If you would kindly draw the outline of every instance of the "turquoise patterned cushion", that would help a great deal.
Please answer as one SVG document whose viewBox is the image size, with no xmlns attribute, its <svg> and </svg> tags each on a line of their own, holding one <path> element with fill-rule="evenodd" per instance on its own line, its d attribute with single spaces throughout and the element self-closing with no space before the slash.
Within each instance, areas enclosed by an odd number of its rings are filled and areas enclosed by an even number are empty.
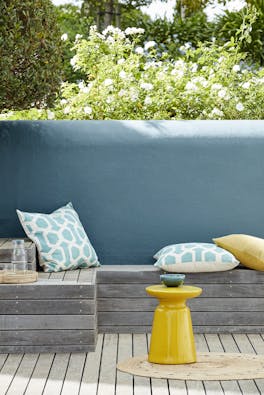
<svg viewBox="0 0 264 395">
<path fill-rule="evenodd" d="M 65 270 L 70 270 L 78 268 L 86 268 L 100 265 L 95 251 L 88 238 L 76 212 L 73 207 L 71 202 L 50 214 L 32 213 L 24 212 L 17 210 L 18 217 L 28 237 L 36 244 L 39 255 L 39 261 L 45 272 L 57 272 Z"/>
<path fill-rule="evenodd" d="M 211 243 L 198 243 L 195 242 L 191 243 L 183 243 L 166 246 L 156 253 L 154 257 L 157 261 L 154 266 L 158 267 L 167 272 L 181 273 L 204 272 L 209 272 L 230 270 L 237 266 L 239 263 L 231 253 Z"/>
</svg>

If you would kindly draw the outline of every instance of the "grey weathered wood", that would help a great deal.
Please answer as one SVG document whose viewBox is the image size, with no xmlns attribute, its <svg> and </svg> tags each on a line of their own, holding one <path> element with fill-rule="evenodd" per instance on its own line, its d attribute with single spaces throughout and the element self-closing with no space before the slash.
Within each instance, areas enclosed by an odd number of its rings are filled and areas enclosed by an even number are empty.
<svg viewBox="0 0 264 395">
<path fill-rule="evenodd" d="M 264 314 L 256 314 L 253 312 L 222 312 L 221 314 L 217 312 L 192 312 L 192 317 L 193 325 L 214 325 L 249 325 L 253 322 L 255 326 L 256 325 L 264 326 Z M 153 312 L 98 312 L 98 322 L 99 326 L 116 325 L 117 322 L 119 326 L 126 325 L 151 325 L 153 317 Z"/>
<path fill-rule="evenodd" d="M 101 357 L 102 353 L 103 345 L 103 335 L 99 335 L 95 350 L 95 351 L 88 354 L 86 359 L 81 382 L 79 395 L 97 395 L 98 377 L 99 377 Z"/>
<path fill-rule="evenodd" d="M 199 326 L 193 325 L 193 329 L 195 333 L 227 333 L 259 333 L 264 332 L 264 326 L 253 326 L 255 325 L 247 326 L 234 325 L 226 326 L 212 325 L 208 326 L 204 325 L 205 326 Z M 125 325 L 119 326 L 118 323 L 115 325 L 99 325 L 98 328 L 99 333 L 147 333 L 151 332 L 151 325 Z"/>
<path fill-rule="evenodd" d="M 7 346 L 0 345 L 0 353 L 16 354 L 33 353 L 61 353 L 84 352 L 92 352 L 95 348 L 95 344 L 86 344 L 80 343 L 78 344 L 61 344 L 39 345 L 5 345 Z"/>
<path fill-rule="evenodd" d="M 114 395 L 133 395 L 133 376 L 120 371 L 117 371 L 116 376 L 117 374 L 116 381 L 116 394 Z M 118 362 L 120 362 L 132 357 L 132 334 L 122 334 L 118 336 Z"/>
<path fill-rule="evenodd" d="M 6 263 L 11 262 L 11 258 L 13 249 L 12 239 L 0 239 L 0 264 L 2 263 Z M 32 263 L 36 263 L 36 249 L 35 245 L 32 241 L 28 239 L 24 239 L 25 241 L 25 248 L 27 252 L 27 254 L 28 262 Z"/>
<path fill-rule="evenodd" d="M 209 297 L 213 298 L 224 297 L 240 297 L 244 298 L 247 297 L 260 298 L 264 298 L 264 288 L 262 284 L 256 284 L 253 286 L 249 284 L 203 284 L 197 283 L 196 286 L 201 287 L 203 291 L 200 297 Z M 98 284 L 97 291 L 98 298 L 113 297 L 142 297 L 146 296 L 145 287 L 140 284 L 113 284 Z"/>
<path fill-rule="evenodd" d="M 38 359 L 38 354 L 26 354 L 24 356 L 12 382 L 8 389 L 7 393 L 5 394 L 10 395 L 20 395 L 24 394 L 26 388 L 29 381 Z"/>
<path fill-rule="evenodd" d="M 145 377 L 134 376 L 134 395 L 151 395 L 151 383 L 149 378 Z M 146 334 L 133 334 L 133 356 L 137 356 L 147 354 L 147 341 Z"/>
<path fill-rule="evenodd" d="M 82 377 L 82 371 L 84 366 L 85 360 L 86 357 L 84 353 L 79 353 L 77 354 L 72 354 L 70 357 L 69 362 L 63 384 L 62 390 L 60 394 L 61 395 L 78 395 L 79 391 L 80 381 Z"/>
<path fill-rule="evenodd" d="M 13 284 L 12 285 L 6 284 L 0 284 L 0 300 L 5 299 L 72 299 L 85 299 L 94 298 L 95 292 L 95 285 L 93 284 L 88 285 L 84 283 L 65 282 L 58 280 L 41 280 L 36 283 L 19 285 Z"/>
<path fill-rule="evenodd" d="M 55 355 L 52 353 L 48 353 L 44 354 L 40 354 L 35 367 L 25 392 L 23 393 L 26 395 L 41 395 L 45 386 L 46 381 L 49 374 L 50 368 L 53 362 Z"/>
<path fill-rule="evenodd" d="M 49 375 L 44 388 L 43 395 L 60 394 L 63 384 L 64 379 L 67 369 L 69 361 L 70 355 L 68 354 L 57 354 L 54 359 L 50 370 Z"/>
<path fill-rule="evenodd" d="M 11 346 L 18 345 L 30 345 L 28 346 L 37 345 L 60 345 L 89 344 L 93 345 L 95 341 L 96 334 L 94 330 L 80 330 L 76 329 L 74 330 L 28 330 L 8 331 L 0 331 L 0 345 L 4 346 L 11 345 Z"/>
<path fill-rule="evenodd" d="M 70 315 L 95 314 L 95 300 L 91 299 L 57 299 L 56 302 L 53 300 L 45 300 L 45 302 L 42 300 L 35 300 L 26 299 L 22 300 L 0 300 L 0 315 L 8 314 L 9 315 L 22 315 L 28 314 L 35 315 L 33 314 L 45 315 L 60 314 L 64 315 L 66 314 Z"/>
<path fill-rule="evenodd" d="M 95 315 L 64 315 L 59 314 L 55 315 L 0 315 L 0 326 L 1 330 L 27 330 L 25 329 L 34 330 L 39 329 L 43 330 L 76 329 L 96 329 L 96 324 Z"/>
<path fill-rule="evenodd" d="M 1 376 L 0 386 L 1 390 L 1 394 L 5 394 L 8 389 L 23 358 L 23 354 L 17 354 L 15 355 L 9 355 L 5 362 L 5 363 L 0 372 Z"/>
<path fill-rule="evenodd" d="M 81 271 L 77 269 L 75 270 L 70 270 L 66 271 L 64 276 L 63 281 L 77 281 L 79 277 L 80 272 Z"/>
<path fill-rule="evenodd" d="M 78 282 L 92 283 L 93 284 L 97 282 L 96 276 L 97 278 L 97 273 L 95 268 L 88 268 L 86 269 L 82 269 L 80 270 L 80 274 L 78 280 Z"/>
<path fill-rule="evenodd" d="M 133 283 L 137 284 L 142 283 L 146 284 L 159 283 L 160 280 L 159 276 L 163 272 L 151 265 L 111 265 L 107 266 L 103 266 L 97 269 L 97 283 L 100 284 L 102 283 L 107 284 L 111 283 L 116 284 Z M 236 268 L 236 269 L 229 271 L 206 273 L 190 273 L 186 274 L 186 283 L 191 284 L 227 284 L 231 283 L 244 284 L 254 284 L 264 283 L 264 272 L 256 271 L 245 268 Z"/>
<path fill-rule="evenodd" d="M 115 388 L 116 368 L 117 346 L 117 334 L 105 334 L 104 339 L 104 347 L 102 353 L 100 370 L 98 386 L 97 394 L 100 395 L 115 394 Z"/>
<path fill-rule="evenodd" d="M 192 311 L 217 311 L 221 312 L 232 311 L 264 311 L 264 298 L 196 298 L 188 301 L 188 305 Z M 159 302 L 154 298 L 146 297 L 144 298 L 98 298 L 97 303 L 99 312 L 126 311 L 153 311 Z"/>
</svg>

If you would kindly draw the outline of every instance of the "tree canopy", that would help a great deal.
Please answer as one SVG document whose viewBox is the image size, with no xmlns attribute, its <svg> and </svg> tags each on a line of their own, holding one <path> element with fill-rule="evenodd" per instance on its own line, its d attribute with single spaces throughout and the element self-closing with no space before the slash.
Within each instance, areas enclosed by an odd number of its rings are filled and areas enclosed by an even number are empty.
<svg viewBox="0 0 264 395">
<path fill-rule="evenodd" d="M 61 33 L 57 23 L 55 9 L 50 0 L 6 0 L 0 2 L 0 109 L 25 109 L 33 106 L 38 108 L 44 105 L 51 105 L 55 99 L 61 80 L 60 76 L 61 72 L 61 57 L 60 53 L 61 41 L 60 39 Z"/>
</svg>

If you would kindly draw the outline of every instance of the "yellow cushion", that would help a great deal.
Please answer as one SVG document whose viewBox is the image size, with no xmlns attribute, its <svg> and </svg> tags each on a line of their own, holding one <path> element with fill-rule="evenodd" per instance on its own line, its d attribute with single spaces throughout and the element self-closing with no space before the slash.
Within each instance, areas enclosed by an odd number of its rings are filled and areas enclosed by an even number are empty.
<svg viewBox="0 0 264 395">
<path fill-rule="evenodd" d="M 252 236 L 241 234 L 232 234 L 222 237 L 213 239 L 214 243 L 219 246 L 229 251 L 239 260 L 241 264 L 249 268 L 261 271 L 264 271 L 264 239 Z"/>
</svg>

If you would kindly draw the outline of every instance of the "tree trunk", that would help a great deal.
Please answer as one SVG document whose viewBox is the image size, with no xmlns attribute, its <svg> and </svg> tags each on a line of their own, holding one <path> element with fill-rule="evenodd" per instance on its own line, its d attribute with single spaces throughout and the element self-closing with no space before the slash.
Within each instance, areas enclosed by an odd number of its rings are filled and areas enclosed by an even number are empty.
<svg viewBox="0 0 264 395">
<path fill-rule="evenodd" d="M 114 10 L 114 0 L 107 0 L 105 4 L 105 8 L 104 23 L 104 28 L 106 28 L 108 26 L 113 24 Z"/>
<path fill-rule="evenodd" d="M 116 6 L 116 25 L 119 29 L 121 25 L 121 9 L 120 4 L 117 3 Z"/>
</svg>

